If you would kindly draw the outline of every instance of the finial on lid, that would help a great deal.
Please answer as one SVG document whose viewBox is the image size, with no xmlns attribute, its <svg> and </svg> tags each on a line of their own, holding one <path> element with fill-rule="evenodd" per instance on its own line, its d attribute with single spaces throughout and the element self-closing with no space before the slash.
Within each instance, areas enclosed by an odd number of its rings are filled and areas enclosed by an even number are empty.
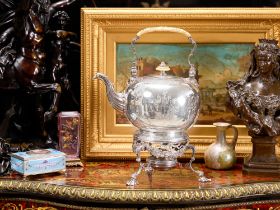
<svg viewBox="0 0 280 210">
<path fill-rule="evenodd" d="M 158 67 L 157 65 L 156 71 L 157 70 L 163 72 L 171 70 L 170 69 L 170 68 L 163 60 Z"/>
</svg>

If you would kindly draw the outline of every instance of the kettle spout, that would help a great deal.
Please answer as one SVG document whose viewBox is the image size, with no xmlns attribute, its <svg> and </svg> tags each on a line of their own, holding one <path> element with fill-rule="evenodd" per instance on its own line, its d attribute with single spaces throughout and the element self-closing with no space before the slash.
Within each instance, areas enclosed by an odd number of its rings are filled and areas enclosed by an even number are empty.
<svg viewBox="0 0 280 210">
<path fill-rule="evenodd" d="M 122 113 L 124 113 L 126 108 L 126 98 L 124 93 L 116 93 L 114 89 L 113 85 L 109 79 L 108 78 L 108 77 L 101 73 L 97 73 L 93 79 L 100 79 L 104 83 L 106 87 L 106 91 L 107 97 L 109 101 L 113 108 Z"/>
</svg>

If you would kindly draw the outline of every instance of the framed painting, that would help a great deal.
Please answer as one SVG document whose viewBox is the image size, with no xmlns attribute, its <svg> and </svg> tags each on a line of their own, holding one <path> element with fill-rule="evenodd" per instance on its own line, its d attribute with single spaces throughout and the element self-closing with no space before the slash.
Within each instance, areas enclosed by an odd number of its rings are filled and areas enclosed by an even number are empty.
<svg viewBox="0 0 280 210">
<path fill-rule="evenodd" d="M 85 8 L 81 11 L 81 41 L 82 45 L 81 66 L 81 92 L 82 104 L 81 108 L 82 118 L 82 138 L 81 153 L 83 159 L 117 159 L 136 158 L 132 150 L 132 135 L 135 129 L 122 114 L 116 112 L 108 102 L 104 85 L 97 80 L 92 79 L 97 72 L 105 73 L 114 84 L 114 88 L 119 92 L 124 91 L 129 75 L 129 68 L 133 55 L 130 49 L 130 43 L 138 31 L 146 27 L 159 26 L 170 26 L 184 29 L 191 33 L 198 46 L 193 60 L 197 67 L 201 94 L 201 105 L 200 114 L 195 125 L 188 130 L 190 141 L 196 148 L 196 157 L 202 157 L 207 146 L 216 139 L 216 130 L 212 123 L 219 121 L 226 121 L 238 127 L 239 135 L 236 148 L 237 156 L 242 158 L 251 152 L 251 141 L 246 128 L 232 113 L 227 104 L 228 100 L 226 86 L 227 80 L 236 80 L 242 77 L 249 67 L 250 61 L 250 51 L 260 38 L 269 38 L 279 40 L 280 32 L 280 9 L 264 8 L 224 9 L 165 9 L 113 9 Z M 191 47 L 181 34 L 158 32 L 144 35 L 136 46 L 140 76 L 153 74 L 155 66 L 162 60 L 166 61 L 171 68 L 170 74 L 187 78 L 187 56 Z M 228 138 L 233 135 L 229 131 Z"/>
</svg>

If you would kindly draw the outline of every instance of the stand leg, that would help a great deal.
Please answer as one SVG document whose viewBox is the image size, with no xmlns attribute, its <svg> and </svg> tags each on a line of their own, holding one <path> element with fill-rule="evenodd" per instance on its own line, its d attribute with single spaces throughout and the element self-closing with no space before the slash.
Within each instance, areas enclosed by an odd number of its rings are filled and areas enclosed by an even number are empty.
<svg viewBox="0 0 280 210">
<path fill-rule="evenodd" d="M 150 185 L 152 184 L 152 178 L 153 168 L 152 168 L 150 163 L 148 163 L 146 167 L 144 169 L 146 172 L 147 173 Z"/>
<path fill-rule="evenodd" d="M 127 181 L 126 185 L 128 186 L 132 186 L 133 187 L 137 185 L 137 179 L 138 175 L 142 172 L 142 170 L 146 168 L 144 163 L 141 163 L 141 152 L 144 148 L 144 146 L 142 144 L 140 139 L 139 138 L 139 134 L 137 130 L 136 133 L 134 135 L 133 144 L 132 149 L 133 147 L 133 152 L 137 153 L 136 154 L 136 161 L 139 162 L 140 165 L 137 171 L 131 175 L 131 178 Z"/>
<path fill-rule="evenodd" d="M 196 173 L 199 177 L 198 181 L 201 182 L 209 182 L 212 180 L 204 176 L 204 172 L 202 171 L 193 169 L 192 164 L 192 163 L 195 159 L 195 149 L 193 145 L 189 145 L 185 148 L 187 149 L 191 149 L 192 151 L 192 156 L 188 165 L 191 170 Z"/>
<path fill-rule="evenodd" d="M 137 184 L 137 178 L 138 176 L 142 171 L 145 167 L 145 164 L 144 163 L 140 163 L 140 165 L 137 171 L 138 172 L 136 172 L 132 174 L 130 179 L 127 181 L 126 185 L 129 186 L 136 186 Z"/>
</svg>

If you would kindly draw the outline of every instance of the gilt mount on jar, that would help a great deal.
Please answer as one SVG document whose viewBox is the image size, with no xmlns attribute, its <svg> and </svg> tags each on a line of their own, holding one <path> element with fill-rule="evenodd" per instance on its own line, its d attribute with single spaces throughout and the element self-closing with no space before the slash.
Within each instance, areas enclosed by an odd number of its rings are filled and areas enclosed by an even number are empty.
<svg viewBox="0 0 280 210">
<path fill-rule="evenodd" d="M 243 169 L 246 172 L 280 172 L 280 162 L 275 152 L 276 141 L 280 134 L 280 91 L 279 52 L 279 48 L 276 40 L 260 39 L 259 44 L 255 46 L 251 53 L 251 63 L 248 71 L 242 79 L 235 81 L 228 81 L 227 86 L 230 98 L 231 105 L 233 109 L 234 114 L 242 120 L 248 129 L 248 133 L 252 138 L 253 147 L 251 156 L 245 159 Z"/>
</svg>

